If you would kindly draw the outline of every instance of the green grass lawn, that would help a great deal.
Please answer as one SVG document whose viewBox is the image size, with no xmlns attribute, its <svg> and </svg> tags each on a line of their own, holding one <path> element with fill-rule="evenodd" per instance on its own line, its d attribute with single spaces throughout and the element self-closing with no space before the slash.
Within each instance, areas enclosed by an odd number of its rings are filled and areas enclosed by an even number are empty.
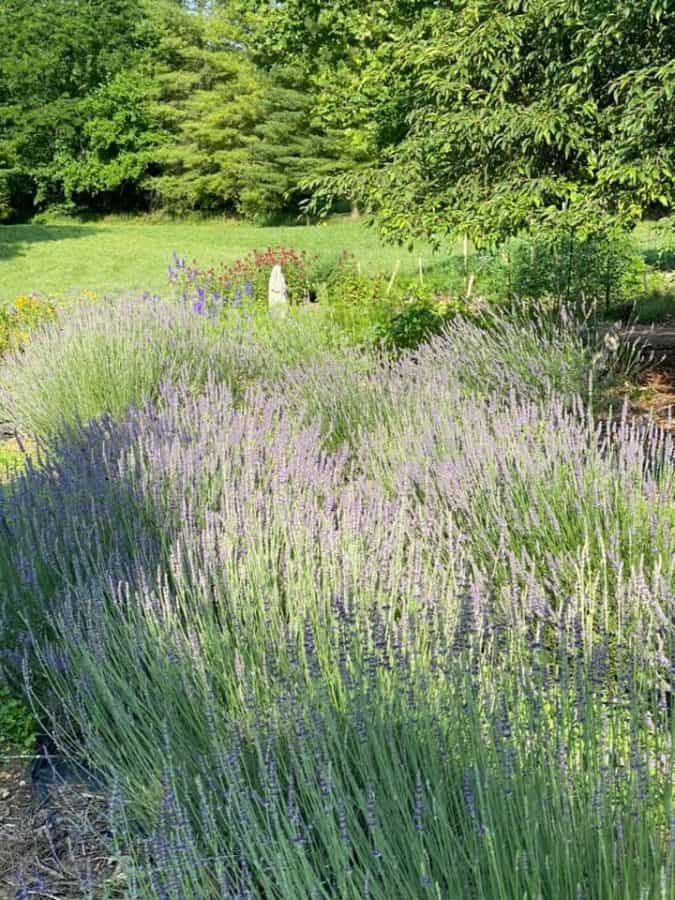
<svg viewBox="0 0 675 900">
<path fill-rule="evenodd" d="M 222 260 L 231 261 L 254 249 L 283 245 L 317 254 L 328 259 L 337 257 L 342 250 L 352 251 L 367 272 L 392 272 L 399 259 L 402 272 L 417 269 L 420 255 L 426 266 L 440 258 L 427 246 L 420 245 L 412 254 L 405 249 L 383 245 L 374 231 L 361 223 L 337 217 L 324 225 L 272 227 L 265 228 L 213 220 L 201 223 L 149 223 L 141 219 L 110 221 L 92 224 L 68 224 L 0 226 L 0 302 L 33 291 L 58 295 L 91 290 L 101 294 L 142 291 L 162 292 L 166 287 L 166 269 L 174 249 L 189 260 L 196 258 L 200 264 L 212 264 Z"/>
<path fill-rule="evenodd" d="M 655 221 L 643 221 L 636 228 L 633 235 L 635 246 L 648 264 L 662 270 L 670 271 L 675 270 L 675 219 L 672 217 Z"/>
<path fill-rule="evenodd" d="M 366 273 L 392 272 L 399 262 L 402 273 L 416 270 L 421 257 L 426 271 L 443 260 L 446 255 L 434 253 L 429 245 L 420 244 L 412 251 L 383 244 L 374 231 L 361 222 L 337 216 L 325 224 L 305 226 L 257 227 L 219 219 L 183 222 L 157 222 L 147 218 L 117 217 L 86 224 L 64 219 L 41 225 L 0 226 L 0 303 L 33 291 L 56 296 L 92 291 L 100 295 L 147 291 L 162 293 L 167 288 L 166 271 L 173 249 L 189 260 L 194 258 L 202 265 L 233 260 L 254 249 L 283 245 L 317 254 L 327 260 L 335 259 L 344 249 L 354 253 Z M 661 270 L 675 269 L 675 240 L 672 229 L 663 227 L 664 223 L 644 222 L 635 231 L 635 246 L 648 262 Z M 670 296 L 666 301 L 670 311 L 673 302 Z"/>
</svg>

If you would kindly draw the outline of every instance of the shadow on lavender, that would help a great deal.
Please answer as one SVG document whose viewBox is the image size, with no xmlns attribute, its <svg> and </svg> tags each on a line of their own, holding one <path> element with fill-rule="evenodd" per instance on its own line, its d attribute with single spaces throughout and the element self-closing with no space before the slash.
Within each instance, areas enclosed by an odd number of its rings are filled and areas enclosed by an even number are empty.
<svg viewBox="0 0 675 900">
<path fill-rule="evenodd" d="M 30 470 L 2 494 L 0 564 L 5 649 L 23 637 L 25 683 L 61 748 L 100 771 L 110 793 L 111 848 L 122 858 L 126 897 L 392 897 L 575 897 L 656 896 L 672 876 L 673 850 L 669 786 L 673 773 L 672 724 L 669 714 L 673 651 L 673 476 L 667 436 L 618 421 L 603 437 L 582 401 L 507 392 L 468 401 L 440 344 L 370 374 L 334 366 L 330 395 L 311 400 L 327 364 L 319 360 L 299 387 L 297 371 L 272 389 L 253 386 L 239 404 L 224 385 L 211 381 L 202 389 L 164 385 L 156 402 L 130 410 L 122 420 L 97 419 L 54 447 L 43 467 Z M 355 441 L 332 446 L 319 416 L 335 400 Z"/>
</svg>

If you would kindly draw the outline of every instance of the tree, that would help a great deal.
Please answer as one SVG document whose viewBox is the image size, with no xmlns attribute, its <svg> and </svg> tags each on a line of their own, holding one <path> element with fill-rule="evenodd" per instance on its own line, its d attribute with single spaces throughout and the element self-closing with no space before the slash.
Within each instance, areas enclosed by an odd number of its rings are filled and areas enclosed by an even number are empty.
<svg viewBox="0 0 675 900">
<path fill-rule="evenodd" d="M 180 213 L 189 209 L 213 210 L 234 209 L 240 189 L 240 171 L 246 157 L 246 139 L 259 115 L 260 99 L 255 70 L 242 43 L 238 39 L 238 30 L 223 10 L 177 13 L 167 5 L 156 22 L 158 38 L 150 65 L 152 92 L 151 116 L 155 126 L 168 136 L 158 156 L 159 171 L 148 183 L 159 204 Z"/>
<path fill-rule="evenodd" d="M 416 234 L 441 240 L 448 233 L 467 232 L 477 241 L 495 241 L 525 228 L 561 221 L 578 230 L 629 224 L 652 205 L 671 206 L 675 181 L 675 10 L 669 0 L 460 0 L 442 5 L 432 0 L 384 0 L 376 5 L 359 1 L 288 0 L 276 7 L 271 50 L 303 60 L 317 86 L 332 83 L 332 91 L 322 90 L 320 116 L 333 127 L 362 136 L 362 161 L 339 173 L 311 180 L 316 203 L 327 205 L 336 195 L 349 196 L 369 209 L 389 236 L 400 240 Z"/>
<path fill-rule="evenodd" d="M 167 137 L 160 131 L 154 130 L 149 111 L 150 82 L 139 71 L 119 73 L 83 100 L 78 108 L 83 122 L 77 139 L 65 148 L 56 150 L 48 169 L 53 183 L 59 185 L 66 201 L 96 209 L 133 209 L 149 204 L 144 185 L 156 167 L 159 149 Z"/>
<path fill-rule="evenodd" d="M 313 87 L 302 73 L 277 64 L 272 72 L 262 64 L 262 36 L 272 11 L 245 0 L 8 0 L 0 5 L 0 217 L 29 214 L 51 205 L 102 210 L 146 208 L 151 202 L 179 212 L 189 209 L 239 212 L 249 217 L 268 218 L 283 210 L 295 209 L 306 196 L 298 187 L 301 178 L 326 172 L 324 164 L 337 144 L 313 118 Z"/>
<path fill-rule="evenodd" d="M 307 80 L 280 65 L 267 72 L 258 64 L 255 50 L 265 19 L 237 2 L 221 2 L 202 9 L 200 14 L 171 15 L 160 27 L 161 36 L 155 52 L 153 120 L 168 136 L 157 157 L 160 171 L 150 182 L 159 204 L 180 212 L 189 209 L 232 211 L 263 221 L 284 210 L 296 208 L 303 197 L 298 182 L 310 171 L 317 171 L 331 152 L 331 141 L 323 129 L 315 127 L 311 117 L 314 105 Z"/>
<path fill-rule="evenodd" d="M 0 160 L 3 164 L 0 179 L 11 196 L 7 205 L 22 206 L 34 201 L 38 205 L 63 199 L 63 187 L 55 160 L 75 157 L 87 116 L 86 99 L 133 62 L 142 45 L 143 8 L 134 0 L 5 0 L 0 6 Z"/>
<path fill-rule="evenodd" d="M 316 176 L 332 170 L 340 151 L 338 138 L 326 127 L 322 127 L 314 118 L 315 99 L 306 80 L 291 68 L 276 67 L 265 73 L 258 70 L 258 85 L 260 94 L 259 115 L 247 139 L 247 153 L 241 171 L 241 188 L 237 207 L 245 217 L 266 221 L 282 210 L 299 210 L 310 196 L 301 186 L 311 172 Z"/>
</svg>

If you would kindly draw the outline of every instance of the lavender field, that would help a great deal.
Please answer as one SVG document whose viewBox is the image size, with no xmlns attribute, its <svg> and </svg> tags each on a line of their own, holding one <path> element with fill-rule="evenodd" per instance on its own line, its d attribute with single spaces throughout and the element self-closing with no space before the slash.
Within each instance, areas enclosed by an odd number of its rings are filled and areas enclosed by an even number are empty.
<svg viewBox="0 0 675 900">
<path fill-rule="evenodd" d="M 668 900 L 675 897 L 674 729 L 672 703 L 675 632 L 675 479 L 673 439 L 666 431 L 605 410 L 606 393 L 626 362 L 573 314 L 499 317 L 480 326 L 456 317 L 429 344 L 391 359 L 341 343 L 322 330 L 320 315 L 296 314 L 261 331 L 239 322 L 225 330 L 169 301 L 127 299 L 81 309 L 42 331 L 0 369 L 0 410 L 25 434 L 35 434 L 39 449 L 22 473 L 0 488 L 0 642 L 5 677 L 27 696 L 58 747 L 99 782 L 107 797 L 106 849 L 115 877 L 82 880 L 82 896 L 202 900 L 206 898 L 524 900 Z"/>
</svg>

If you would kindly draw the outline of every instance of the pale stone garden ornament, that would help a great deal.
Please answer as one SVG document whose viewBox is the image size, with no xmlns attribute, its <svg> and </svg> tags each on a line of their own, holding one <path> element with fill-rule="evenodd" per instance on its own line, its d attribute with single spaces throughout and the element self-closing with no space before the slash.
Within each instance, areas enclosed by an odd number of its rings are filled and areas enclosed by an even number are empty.
<svg viewBox="0 0 675 900">
<path fill-rule="evenodd" d="M 271 272 L 269 283 L 268 297 L 269 313 L 277 317 L 283 317 L 287 315 L 288 309 L 288 293 L 284 275 L 280 265 L 275 265 Z"/>
</svg>

